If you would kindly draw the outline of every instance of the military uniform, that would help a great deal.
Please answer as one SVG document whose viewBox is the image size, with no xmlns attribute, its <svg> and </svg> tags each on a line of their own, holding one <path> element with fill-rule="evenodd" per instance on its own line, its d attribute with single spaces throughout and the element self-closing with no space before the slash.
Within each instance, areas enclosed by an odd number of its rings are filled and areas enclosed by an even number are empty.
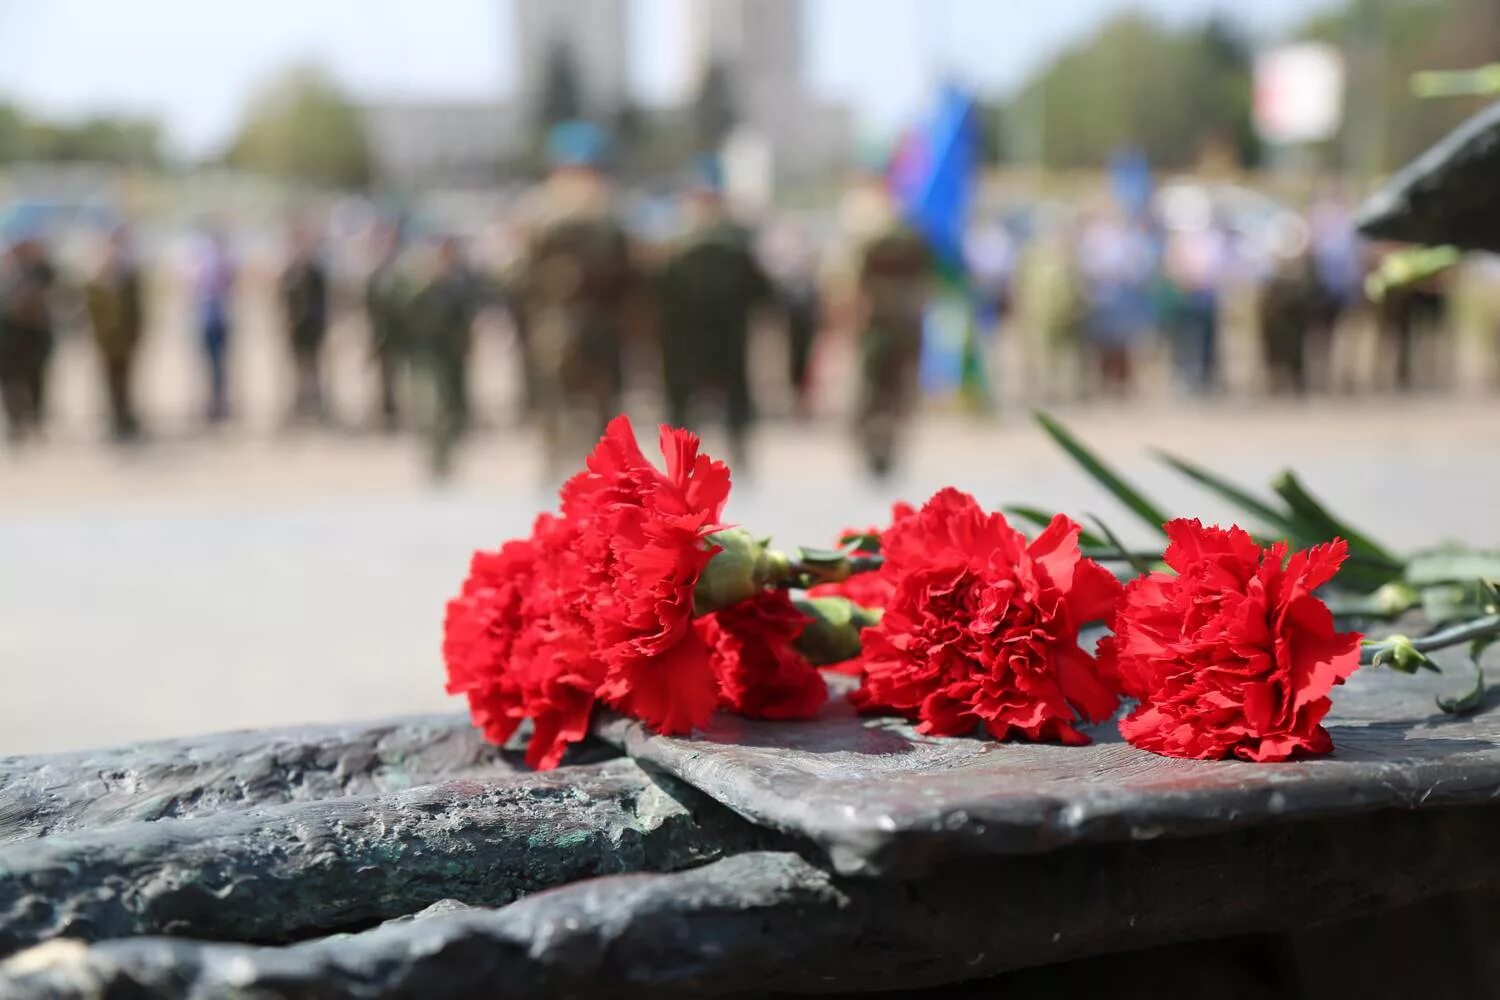
<svg viewBox="0 0 1500 1000">
<path fill-rule="evenodd" d="M 49 299 L 56 277 L 53 267 L 40 252 L 23 253 L 18 246 L 0 260 L 0 403 L 5 411 L 8 436 L 15 441 L 40 430 L 45 412 L 46 372 L 53 346 L 53 332 Z"/>
<path fill-rule="evenodd" d="M 661 338 L 669 421 L 676 426 L 691 426 L 693 404 L 704 389 L 722 392 L 732 451 L 742 453 L 744 437 L 754 416 L 748 376 L 749 324 L 756 309 L 772 302 L 772 284 L 753 252 L 750 231 L 723 217 L 699 225 L 671 254 L 660 275 Z"/>
<path fill-rule="evenodd" d="M 131 378 L 144 327 L 141 280 L 139 269 L 132 260 L 121 257 L 110 261 L 85 287 L 85 303 L 101 364 L 114 436 L 123 441 L 138 435 L 139 427 L 131 390 Z"/>
<path fill-rule="evenodd" d="M 860 389 L 856 425 L 868 467 L 875 476 L 885 476 L 893 465 L 902 426 L 909 421 L 917 399 L 924 313 L 930 289 L 930 254 L 922 235 L 893 216 L 871 234 L 863 244 L 858 257 L 857 279 L 863 322 L 859 337 Z"/>
<path fill-rule="evenodd" d="M 619 410 L 622 376 L 623 315 L 635 280 L 627 239 L 602 188 L 566 183 L 545 185 L 529 209 L 529 238 L 517 291 L 535 384 L 533 398 L 542 427 L 547 461 L 565 464 L 573 452 L 581 450 Z"/>
<path fill-rule="evenodd" d="M 377 367 L 380 418 L 385 429 L 389 432 L 397 427 L 400 419 L 399 382 L 401 369 L 411 349 L 408 327 L 411 302 L 411 291 L 399 267 L 397 255 L 391 254 L 380 261 L 367 277 L 364 298 L 369 327 L 371 357 Z"/>
<path fill-rule="evenodd" d="M 472 341 L 472 327 L 480 305 L 481 292 L 478 280 L 466 266 L 459 264 L 439 269 L 414 297 L 410 307 L 411 353 L 426 396 L 424 420 L 432 472 L 443 477 L 451 471 L 453 450 L 469 425 L 468 362 Z"/>
<path fill-rule="evenodd" d="M 294 364 L 296 385 L 293 412 L 293 418 L 322 418 L 325 414 L 321 376 L 321 357 L 328 327 L 328 285 L 323 267 L 313 256 L 301 256 L 292 262 L 281 276 L 280 289 Z"/>
</svg>

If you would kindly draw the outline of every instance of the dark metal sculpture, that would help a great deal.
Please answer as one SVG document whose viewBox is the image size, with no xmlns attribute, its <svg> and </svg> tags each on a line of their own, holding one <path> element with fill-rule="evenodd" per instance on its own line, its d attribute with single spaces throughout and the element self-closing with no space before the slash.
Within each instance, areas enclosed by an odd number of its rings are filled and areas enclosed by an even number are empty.
<svg viewBox="0 0 1500 1000">
<path fill-rule="evenodd" d="M 482 745 L 459 717 L 176 741 L 91 753 L 0 759 L 0 997 L 697 996 L 927 987 L 1007 973 L 1034 984 L 1063 975 L 1083 992 L 1120 991 L 1116 959 L 1085 980 L 1088 957 L 1250 933 L 1293 942 L 1300 976 L 1331 953 L 1314 925 L 1500 896 L 1500 714 L 1445 717 L 1431 703 L 1445 679 L 1368 669 L 1336 693 L 1332 757 L 1278 766 L 1159 758 L 1124 745 L 1106 724 L 1087 748 L 924 737 L 898 721 L 861 718 L 837 703 L 814 723 L 753 722 L 724 715 L 695 738 L 653 737 L 626 720 L 603 718 L 583 761 L 541 775 L 516 771 L 504 753 Z M 1260 975 L 1238 950 L 1207 972 L 1200 946 L 1191 967 L 1214 980 Z M 1466 966 L 1429 962 L 1444 986 Z M 606 760 L 610 743 L 634 759 Z"/>
<path fill-rule="evenodd" d="M 1356 224 L 1366 235 L 1382 239 L 1435 246 L 1449 245 L 1468 250 L 1500 251 L 1500 102 L 1475 115 L 1392 178 L 1363 204 Z"/>
</svg>

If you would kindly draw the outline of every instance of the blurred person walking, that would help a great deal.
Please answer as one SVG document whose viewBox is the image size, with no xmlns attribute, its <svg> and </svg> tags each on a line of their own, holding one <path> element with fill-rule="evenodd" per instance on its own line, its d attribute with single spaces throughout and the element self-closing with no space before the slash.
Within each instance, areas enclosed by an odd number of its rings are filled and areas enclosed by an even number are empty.
<svg viewBox="0 0 1500 1000">
<path fill-rule="evenodd" d="M 322 354 L 327 335 L 329 312 L 329 293 L 327 276 L 317 241 L 311 230 L 299 225 L 292 230 L 290 258 L 279 279 L 278 289 L 294 370 L 294 395 L 288 423 L 326 422 L 328 417 L 322 382 Z"/>
<path fill-rule="evenodd" d="M 237 275 L 237 269 L 224 233 L 217 226 L 209 226 L 201 235 L 197 242 L 193 264 L 193 282 L 194 309 L 207 367 L 207 392 L 206 415 L 209 424 L 226 421 L 230 414 L 228 387 L 229 352 L 232 329 L 232 297 Z"/>
<path fill-rule="evenodd" d="M 132 378 L 144 331 L 144 316 L 142 278 L 127 229 L 121 225 L 110 232 L 102 262 L 85 286 L 85 305 L 99 357 L 113 438 L 118 442 L 128 442 L 139 438 L 141 429 L 134 401 Z"/>
<path fill-rule="evenodd" d="M 1320 305 L 1318 284 L 1313 261 L 1305 248 L 1293 247 L 1274 256 L 1271 269 L 1260 290 L 1258 305 L 1263 357 L 1269 390 L 1273 395 L 1289 392 L 1302 396 L 1309 388 L 1308 367 L 1309 358 L 1308 339 L 1316 323 Z"/>
<path fill-rule="evenodd" d="M 41 238 L 34 233 L 24 232 L 0 259 L 0 401 L 5 411 L 8 439 L 15 444 L 40 435 L 45 421 L 47 377 L 54 343 L 51 297 L 57 276 Z"/>
<path fill-rule="evenodd" d="M 1002 219 L 987 219 L 975 225 L 966 233 L 964 241 L 964 261 L 971 280 L 975 317 L 982 335 L 990 339 L 996 338 L 1011 309 L 1014 278 L 1018 256 L 1016 242 Z"/>
<path fill-rule="evenodd" d="M 822 317 L 822 300 L 819 289 L 816 249 L 806 228 L 789 219 L 783 219 L 774 224 L 765 235 L 761 256 L 773 283 L 783 317 L 787 344 L 787 377 L 793 400 L 794 416 L 804 420 L 810 418 L 813 411 L 813 355 Z"/>
<path fill-rule="evenodd" d="M 1068 229 L 1060 223 L 1046 221 L 1021 256 L 1015 283 L 1015 307 L 1022 335 L 1027 344 L 1029 393 L 1035 401 L 1049 403 L 1077 401 L 1083 392 L 1079 336 L 1083 305 Z"/>
<path fill-rule="evenodd" d="M 423 392 L 422 423 L 428 449 L 429 469 L 436 480 L 451 475 L 456 446 L 470 426 L 468 367 L 472 341 L 472 328 L 483 298 L 480 283 L 467 263 L 461 243 L 456 237 L 446 236 L 438 243 L 428 276 L 411 301 L 409 314 L 411 355 Z"/>
<path fill-rule="evenodd" d="M 1311 262 L 1315 296 L 1305 338 L 1303 367 L 1307 370 L 1304 380 L 1312 390 L 1328 391 L 1334 387 L 1333 359 L 1336 355 L 1337 331 L 1344 317 L 1362 306 L 1365 263 L 1365 247 L 1354 226 L 1352 207 L 1339 191 L 1327 193 L 1312 205 L 1308 215 L 1311 246 Z"/>
<path fill-rule="evenodd" d="M 1227 272 L 1229 249 L 1228 237 L 1221 226 L 1210 218 L 1197 225 L 1172 229 L 1167 233 L 1164 257 L 1164 276 L 1171 292 L 1166 318 L 1170 331 L 1173 362 L 1180 384 L 1194 395 L 1209 396 L 1220 387 L 1220 311 L 1221 289 Z"/>
<path fill-rule="evenodd" d="M 1154 322 L 1153 284 L 1157 266 L 1155 247 L 1143 225 L 1130 220 L 1116 208 L 1097 215 L 1085 226 L 1077 248 L 1077 264 L 1086 303 L 1085 332 L 1097 362 L 1098 376 L 1105 392 L 1122 397 L 1130 395 L 1135 387 L 1135 355 L 1150 336 Z"/>
<path fill-rule="evenodd" d="M 924 315 L 932 289 L 932 258 L 925 240 L 900 214 L 882 173 L 870 168 L 857 174 L 841 208 L 841 221 L 849 247 L 860 384 L 854 424 L 867 469 L 874 478 L 883 479 L 894 469 L 906 427 L 917 405 Z"/>
<path fill-rule="evenodd" d="M 684 427 L 697 426 L 697 408 L 707 394 L 721 397 L 733 466 L 741 469 L 747 464 L 746 438 L 755 414 L 748 374 L 750 325 L 756 313 L 774 303 L 772 284 L 755 254 L 753 231 L 734 219 L 722 194 L 722 173 L 716 160 L 704 157 L 696 166 L 695 176 L 685 195 L 689 229 L 671 252 L 662 269 L 659 282 L 662 351 L 669 423 Z"/>
<path fill-rule="evenodd" d="M 619 409 L 623 377 L 624 308 L 636 282 L 627 236 L 617 218 L 615 199 L 605 172 L 609 142 L 603 130 L 588 121 L 568 121 L 553 128 L 547 144 L 552 171 L 523 207 L 525 252 L 516 291 L 536 383 L 534 397 L 549 478 L 583 452 Z"/>
<path fill-rule="evenodd" d="M 400 382 L 401 372 L 411 348 L 408 328 L 412 290 L 401 268 L 402 240 L 400 227 L 393 222 L 378 227 L 374 235 L 376 262 L 365 281 L 364 302 L 368 322 L 370 358 L 376 367 L 378 383 L 378 423 L 385 432 L 392 433 L 399 428 L 401 420 Z"/>
</svg>

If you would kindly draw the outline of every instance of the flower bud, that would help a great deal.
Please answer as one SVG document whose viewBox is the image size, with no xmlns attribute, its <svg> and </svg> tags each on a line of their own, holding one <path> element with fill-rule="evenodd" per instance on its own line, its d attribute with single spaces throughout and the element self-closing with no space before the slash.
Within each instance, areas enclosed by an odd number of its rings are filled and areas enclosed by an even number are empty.
<svg viewBox="0 0 1500 1000">
<path fill-rule="evenodd" d="M 784 554 L 770 550 L 764 541 L 758 540 L 742 529 L 732 527 L 708 536 L 708 541 L 719 549 L 705 568 L 694 589 L 694 611 L 699 615 L 725 608 L 752 597 L 765 586 L 781 581 L 789 571 L 789 561 Z"/>
<path fill-rule="evenodd" d="M 858 656 L 861 650 L 860 635 L 861 629 L 878 624 L 882 614 L 881 610 L 865 608 L 841 596 L 823 596 L 798 599 L 794 603 L 809 619 L 795 643 L 796 648 L 814 665 L 824 665 L 842 662 Z"/>
<path fill-rule="evenodd" d="M 1393 618 L 1402 614 L 1421 602 L 1421 595 L 1409 584 L 1401 580 L 1393 580 L 1379 587 L 1373 594 L 1373 604 L 1376 614 L 1385 618 Z"/>
<path fill-rule="evenodd" d="M 1400 672 L 1411 674 L 1420 668 L 1436 671 L 1438 668 L 1428 656 L 1417 648 L 1409 636 L 1397 634 L 1380 641 L 1379 648 L 1370 661 L 1377 666 L 1387 666 Z"/>
</svg>

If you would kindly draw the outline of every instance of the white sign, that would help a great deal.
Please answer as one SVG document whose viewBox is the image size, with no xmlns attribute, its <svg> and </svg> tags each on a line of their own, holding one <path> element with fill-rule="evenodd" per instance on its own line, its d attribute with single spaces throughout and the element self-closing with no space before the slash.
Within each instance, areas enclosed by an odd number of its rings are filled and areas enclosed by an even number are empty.
<svg viewBox="0 0 1500 1000">
<path fill-rule="evenodd" d="M 1269 50 L 1258 55 L 1254 67 L 1254 119 L 1260 138 L 1271 144 L 1292 144 L 1323 141 L 1335 136 L 1342 119 L 1345 76 L 1343 58 L 1334 47 L 1316 43 L 1296 43 Z"/>
</svg>

